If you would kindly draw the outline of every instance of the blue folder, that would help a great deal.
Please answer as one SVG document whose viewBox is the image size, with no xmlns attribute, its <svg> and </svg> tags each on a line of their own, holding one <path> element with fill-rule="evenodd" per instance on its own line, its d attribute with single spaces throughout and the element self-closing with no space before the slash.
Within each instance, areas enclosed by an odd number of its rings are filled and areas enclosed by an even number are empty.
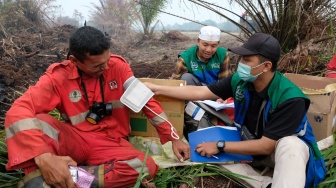
<svg viewBox="0 0 336 188">
<path fill-rule="evenodd" d="M 205 156 L 201 156 L 200 154 L 195 151 L 196 146 L 204 142 L 216 142 L 220 140 L 224 140 L 227 142 L 234 142 L 241 141 L 241 137 L 239 132 L 236 127 L 222 126 L 214 126 L 206 128 L 197 130 L 188 134 L 191 153 L 191 158 L 189 159 L 193 162 L 214 163 L 247 163 L 252 162 L 253 159 L 251 155 L 234 154 L 226 152 L 217 154 L 209 158 Z"/>
</svg>

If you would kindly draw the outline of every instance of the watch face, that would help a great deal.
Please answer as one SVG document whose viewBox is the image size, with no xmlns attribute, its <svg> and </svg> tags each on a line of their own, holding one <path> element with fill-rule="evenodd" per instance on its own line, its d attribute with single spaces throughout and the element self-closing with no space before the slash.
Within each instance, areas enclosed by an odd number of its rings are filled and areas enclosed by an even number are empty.
<svg viewBox="0 0 336 188">
<path fill-rule="evenodd" d="M 224 143 L 222 142 L 218 142 L 217 146 L 219 147 L 223 147 L 224 145 Z"/>
<path fill-rule="evenodd" d="M 219 152 L 225 152 L 223 151 L 225 146 L 225 141 L 223 140 L 221 140 L 217 142 L 217 147 Z"/>
</svg>

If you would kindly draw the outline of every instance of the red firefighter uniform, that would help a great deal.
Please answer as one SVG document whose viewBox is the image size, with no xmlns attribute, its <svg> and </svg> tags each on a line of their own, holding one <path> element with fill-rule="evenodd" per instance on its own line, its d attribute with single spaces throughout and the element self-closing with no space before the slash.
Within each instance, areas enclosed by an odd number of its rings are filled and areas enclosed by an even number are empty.
<svg viewBox="0 0 336 188">
<path fill-rule="evenodd" d="M 128 187 L 133 185 L 140 171 L 145 154 L 135 149 L 126 139 L 130 132 L 130 124 L 129 109 L 120 102 L 120 98 L 134 76 L 127 62 L 121 56 L 111 55 L 108 65 L 108 69 L 103 72 L 102 85 L 98 78 L 80 76 L 77 67 L 68 60 L 51 65 L 35 85 L 30 87 L 20 98 L 15 101 L 6 115 L 5 123 L 6 139 L 8 150 L 8 158 L 7 171 L 24 167 L 26 175 L 37 168 L 33 158 L 41 154 L 48 152 L 58 155 L 69 156 L 76 161 L 78 165 L 86 165 L 90 166 L 104 164 L 106 169 L 110 169 L 104 176 L 105 187 Z M 85 118 L 93 102 L 102 102 L 101 92 L 103 92 L 104 102 L 113 104 L 112 116 L 106 116 L 96 125 L 87 122 Z M 171 126 L 164 120 L 146 108 L 142 110 L 155 127 L 159 134 L 162 144 L 175 139 L 172 135 Z M 155 112 L 167 119 L 159 102 L 152 98 L 146 105 Z M 154 177 L 158 169 L 152 158 L 148 157 L 145 170 Z M 59 111 L 65 122 L 61 122 L 47 114 L 55 108 Z M 82 82 L 86 85 L 84 90 Z M 85 90 L 87 94 L 87 101 L 85 95 Z"/>
<path fill-rule="evenodd" d="M 327 70 L 325 76 L 329 78 L 336 78 L 336 52 L 330 61 L 327 66 Z"/>
</svg>

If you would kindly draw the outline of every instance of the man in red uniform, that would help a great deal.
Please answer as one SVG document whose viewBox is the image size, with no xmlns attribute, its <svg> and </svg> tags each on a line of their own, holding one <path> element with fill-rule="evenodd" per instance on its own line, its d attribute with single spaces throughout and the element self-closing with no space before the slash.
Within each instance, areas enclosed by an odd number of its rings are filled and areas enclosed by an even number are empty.
<svg viewBox="0 0 336 188">
<path fill-rule="evenodd" d="M 331 78 L 336 78 L 336 52 L 333 57 L 330 61 L 327 66 L 327 70 L 325 74 L 326 77 Z"/>
<path fill-rule="evenodd" d="M 134 185 L 141 169 L 145 157 L 144 153 L 135 149 L 127 140 L 130 130 L 129 109 L 120 102 L 121 97 L 126 89 L 135 78 L 127 62 L 122 57 L 109 53 L 110 43 L 103 33 L 93 27 L 85 26 L 80 28 L 71 36 L 69 45 L 70 53 L 69 60 L 52 64 L 35 85 L 30 87 L 20 98 L 15 101 L 6 115 L 5 124 L 8 152 L 8 159 L 7 170 L 23 168 L 26 174 L 40 174 L 41 185 L 37 185 L 37 180 L 33 178 L 24 182 L 25 187 L 41 187 L 45 183 L 55 188 L 76 187 L 69 171 L 69 166 L 89 166 L 93 169 L 99 165 L 103 168 L 100 174 L 104 174 L 102 179 L 93 181 L 103 187 L 129 187 Z M 172 141 L 173 151 L 180 162 L 189 158 L 189 146 L 177 137 L 176 131 L 164 120 L 160 116 L 166 117 L 159 102 L 152 98 L 145 105 L 157 114 L 144 107 L 143 111 L 148 119 L 152 122 L 159 134 L 161 143 Z M 152 158 L 148 156 L 143 173 L 147 172 L 154 178 L 158 168 Z M 66 122 L 62 122 L 47 114 L 56 108 Z"/>
</svg>

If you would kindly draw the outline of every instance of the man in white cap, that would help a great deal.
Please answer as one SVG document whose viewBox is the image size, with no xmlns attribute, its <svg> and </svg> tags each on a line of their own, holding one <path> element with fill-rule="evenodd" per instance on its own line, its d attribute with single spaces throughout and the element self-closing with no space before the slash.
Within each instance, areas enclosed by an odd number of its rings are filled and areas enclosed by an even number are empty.
<svg viewBox="0 0 336 188">
<path fill-rule="evenodd" d="M 208 85 L 214 83 L 223 78 L 231 74 L 229 62 L 229 57 L 226 49 L 219 47 L 221 30 L 217 28 L 212 26 L 203 26 L 200 30 L 196 45 L 182 52 L 178 55 L 178 59 L 175 67 L 175 71 L 172 75 L 171 79 L 178 79 L 185 80 L 187 85 L 191 85 L 200 86 Z M 196 127 L 203 127 L 198 124 L 195 125 L 195 120 L 191 119 L 193 118 L 186 113 L 185 114 L 184 121 L 185 123 L 183 132 L 186 139 L 188 139 L 188 133 L 195 131 Z M 234 116 L 234 108 L 227 108 L 223 110 L 232 120 Z M 221 99 L 217 99 L 218 102 L 225 102 Z M 234 101 L 231 97 L 228 101 Z M 186 104 L 188 103 L 186 100 Z"/>
<path fill-rule="evenodd" d="M 177 79 L 186 80 L 187 85 L 207 85 L 216 82 L 220 79 L 225 77 L 231 74 L 230 69 L 229 61 L 229 57 L 225 48 L 219 47 L 221 31 L 217 28 L 212 26 L 205 26 L 200 29 L 200 33 L 196 45 L 182 52 L 178 55 L 178 59 L 176 64 L 175 71 L 172 75 L 172 79 Z"/>
</svg>

